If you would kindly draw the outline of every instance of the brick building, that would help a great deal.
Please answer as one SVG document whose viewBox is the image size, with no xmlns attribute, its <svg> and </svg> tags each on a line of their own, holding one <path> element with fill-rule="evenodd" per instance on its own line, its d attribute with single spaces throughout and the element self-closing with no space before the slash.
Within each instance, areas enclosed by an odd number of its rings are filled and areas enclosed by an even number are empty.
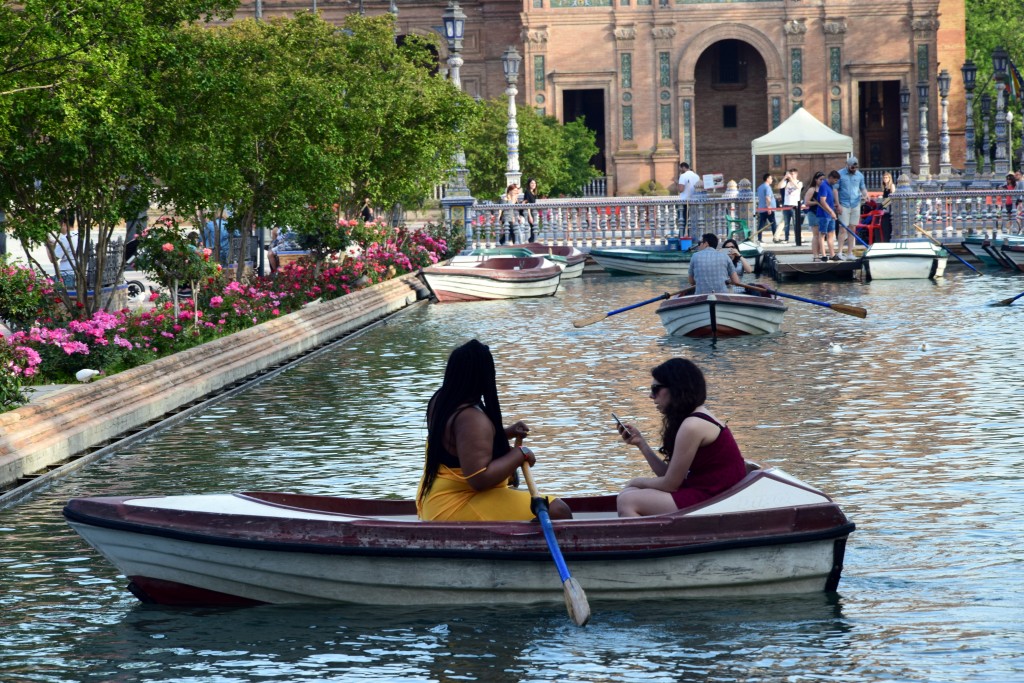
<svg viewBox="0 0 1024 683">
<path fill-rule="evenodd" d="M 596 134 L 600 152 L 592 162 L 609 176 L 609 194 L 633 194 L 639 185 L 653 179 L 669 186 L 675 179 L 678 162 L 686 159 L 700 173 L 720 172 L 737 181 L 750 175 L 750 141 L 768 131 L 801 106 L 832 128 L 852 137 L 862 168 L 900 167 L 901 116 L 899 90 L 904 85 L 910 88 L 909 125 L 912 169 L 918 172 L 920 124 L 917 82 L 928 82 L 927 121 L 932 173 L 938 171 L 940 112 L 936 75 L 944 68 L 952 75 L 948 112 L 953 167 L 963 166 L 965 101 L 959 70 L 965 59 L 965 0 L 888 1 L 774 0 L 466 0 L 459 4 L 467 15 L 461 77 L 464 91 L 487 98 L 503 97 L 505 86 L 500 58 L 507 45 L 515 45 L 524 57 L 517 102 L 567 122 L 581 116 Z M 443 1 L 397 0 L 399 34 L 442 32 Z M 315 5 L 325 19 L 337 22 L 361 6 L 369 15 L 388 11 L 386 0 L 319 0 Z M 757 175 L 795 165 L 805 173 L 837 160 L 775 157 L 758 159 Z M 313 8 L 314 0 L 261 0 L 264 17 Z M 252 17 L 256 0 L 245 0 L 236 17 Z M 443 70 L 448 48 L 442 41 L 440 59 Z"/>
</svg>

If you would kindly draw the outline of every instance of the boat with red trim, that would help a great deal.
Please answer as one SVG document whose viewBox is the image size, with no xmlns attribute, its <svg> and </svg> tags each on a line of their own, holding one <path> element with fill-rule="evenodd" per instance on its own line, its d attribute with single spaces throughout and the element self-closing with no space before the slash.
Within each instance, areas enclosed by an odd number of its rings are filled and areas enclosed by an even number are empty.
<svg viewBox="0 0 1024 683">
<path fill-rule="evenodd" d="M 376 605 L 454 605 L 562 602 L 563 588 L 551 560 L 541 527 L 534 521 L 466 522 L 418 521 L 413 500 L 370 500 L 271 492 L 200 495 L 96 497 L 72 499 L 63 510 L 68 523 L 127 578 L 130 590 L 143 601 L 169 605 L 239 605 L 263 603 L 354 603 Z M 855 528 L 831 497 L 777 468 L 761 469 L 750 463 L 746 477 L 730 489 L 698 505 L 667 514 L 636 518 L 618 518 L 614 496 L 564 498 L 575 519 L 553 521 L 555 537 L 572 572 L 592 602 L 835 591 L 840 580 L 847 537 Z"/>
</svg>

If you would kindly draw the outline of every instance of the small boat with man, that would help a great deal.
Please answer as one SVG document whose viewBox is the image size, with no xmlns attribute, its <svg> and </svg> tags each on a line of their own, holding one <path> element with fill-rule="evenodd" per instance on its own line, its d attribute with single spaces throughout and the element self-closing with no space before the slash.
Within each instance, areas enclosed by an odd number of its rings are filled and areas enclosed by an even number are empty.
<svg viewBox="0 0 1024 683">
<path fill-rule="evenodd" d="M 562 268 L 543 257 L 532 255 L 517 257 L 496 256 L 466 263 L 438 264 L 421 269 L 422 277 L 440 303 L 553 296 L 558 289 L 562 272 Z"/>
<path fill-rule="evenodd" d="M 710 293 L 678 296 L 667 299 L 657 308 L 657 314 L 670 336 L 707 337 L 711 338 L 771 334 L 779 331 L 787 308 L 780 300 L 771 297 L 737 293 Z"/>
<path fill-rule="evenodd" d="M 562 602 L 565 590 L 555 571 L 543 527 L 537 520 L 476 522 L 420 521 L 413 500 L 369 500 L 289 493 L 251 492 L 195 495 L 95 497 L 72 499 L 63 510 L 68 523 L 123 574 L 131 591 L 142 601 L 166 605 L 249 605 L 263 603 L 355 603 L 367 605 L 482 605 Z M 696 505 L 663 514 L 640 517 L 618 517 L 615 495 L 563 498 L 575 518 L 548 522 L 563 556 L 592 602 L 723 596 L 777 595 L 835 591 L 840 579 L 847 538 L 855 526 L 827 494 L 777 468 L 762 469 L 748 461 L 746 476 L 732 487 Z"/>
</svg>

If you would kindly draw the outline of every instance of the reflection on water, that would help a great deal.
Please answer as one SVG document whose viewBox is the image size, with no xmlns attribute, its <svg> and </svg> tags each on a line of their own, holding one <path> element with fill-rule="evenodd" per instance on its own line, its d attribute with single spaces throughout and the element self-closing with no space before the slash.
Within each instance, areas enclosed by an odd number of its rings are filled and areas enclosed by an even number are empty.
<svg viewBox="0 0 1024 683">
<path fill-rule="evenodd" d="M 1021 289 L 1020 278 L 955 274 L 941 282 L 798 283 L 782 288 L 801 296 L 865 306 L 866 321 L 791 300 L 781 335 L 718 342 L 666 338 L 651 305 L 577 330 L 570 321 L 649 298 L 678 284 L 670 280 L 588 277 L 568 282 L 554 299 L 421 307 L 116 456 L 91 466 L 0 516 L 0 681 L 107 681 L 540 680 L 677 681 L 681 680 L 1024 681 L 1021 549 L 1018 530 L 1023 389 L 1012 366 L 1024 314 L 1020 309 L 986 306 Z M 660 425 L 647 394 L 650 367 L 676 354 L 691 357 L 707 371 L 713 411 L 728 422 L 747 457 L 781 467 L 833 494 L 859 527 L 850 540 L 840 595 L 778 599 L 596 605 L 592 624 L 575 629 L 558 606 L 457 610 L 265 607 L 233 611 L 169 610 L 141 606 L 123 588 L 124 580 L 64 524 L 58 512 L 67 498 L 84 495 L 269 489 L 370 497 L 412 497 L 422 468 L 425 401 L 439 384 L 450 348 L 474 336 L 491 345 L 497 358 L 504 413 L 530 422 L 540 488 L 561 494 L 608 493 L 646 469 L 642 459 L 617 439 L 610 411 L 638 424 L 653 440 Z"/>
</svg>

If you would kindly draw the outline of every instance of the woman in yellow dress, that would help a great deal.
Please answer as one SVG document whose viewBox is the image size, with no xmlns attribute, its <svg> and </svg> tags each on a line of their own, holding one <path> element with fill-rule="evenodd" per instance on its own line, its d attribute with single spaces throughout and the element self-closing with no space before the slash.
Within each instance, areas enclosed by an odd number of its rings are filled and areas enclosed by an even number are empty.
<svg viewBox="0 0 1024 683">
<path fill-rule="evenodd" d="M 425 468 L 417 496 L 417 511 L 421 519 L 434 521 L 528 520 L 533 518 L 529 492 L 508 488 L 509 480 L 523 463 L 535 464 L 537 458 L 529 448 L 510 445 L 509 438 L 525 437 L 530 430 L 522 420 L 504 428 L 497 393 L 494 359 L 488 347 L 475 339 L 453 350 L 449 357 L 442 386 L 430 400 L 427 413 L 428 435 Z M 571 511 L 563 501 L 549 498 L 550 515 L 554 520 L 571 518 Z"/>
</svg>

